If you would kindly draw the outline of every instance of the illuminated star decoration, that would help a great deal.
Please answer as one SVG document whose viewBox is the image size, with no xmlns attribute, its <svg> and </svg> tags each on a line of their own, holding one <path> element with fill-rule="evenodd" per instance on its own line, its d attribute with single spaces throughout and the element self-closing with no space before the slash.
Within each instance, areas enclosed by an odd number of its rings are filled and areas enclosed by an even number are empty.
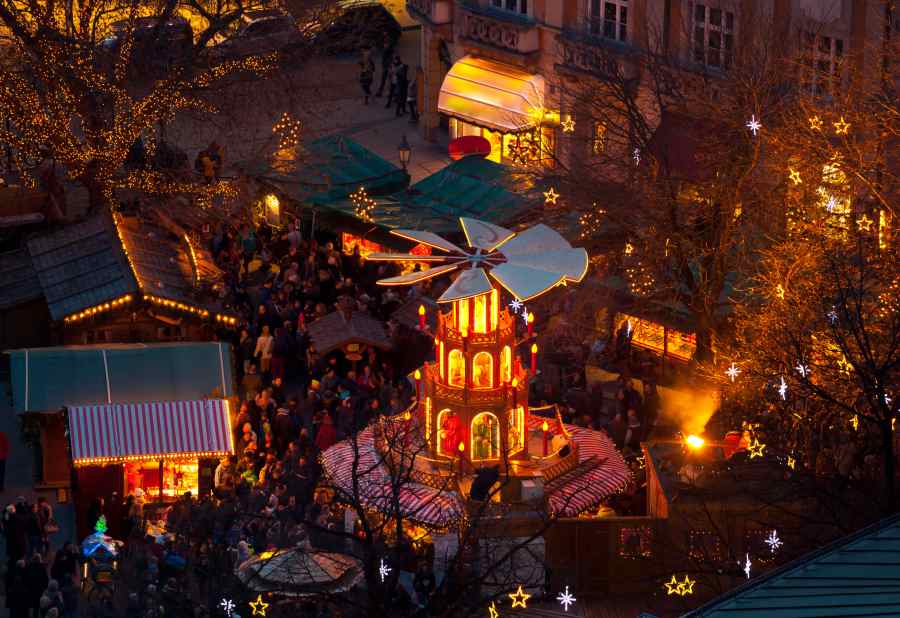
<svg viewBox="0 0 900 618">
<path fill-rule="evenodd" d="M 383 559 L 380 559 L 379 573 L 382 584 L 392 569 L 388 567 L 385 563 Z"/>
<path fill-rule="evenodd" d="M 255 616 L 259 615 L 265 617 L 267 609 L 269 606 L 269 604 L 263 601 L 261 594 L 260 594 L 255 602 L 251 601 L 249 604 L 252 610 L 252 615 Z"/>
<path fill-rule="evenodd" d="M 778 536 L 777 530 L 773 529 L 765 540 L 764 542 L 769 546 L 772 553 L 776 553 L 774 552 L 783 545 L 782 541 Z"/>
<path fill-rule="evenodd" d="M 778 392 L 782 399 L 786 401 L 786 395 L 788 390 L 788 386 L 783 376 L 780 376 L 780 383 L 778 388 Z"/>
<path fill-rule="evenodd" d="M 679 590 L 681 586 L 678 582 L 676 577 L 673 573 L 671 580 L 669 582 L 665 582 L 664 585 L 667 591 L 667 595 L 679 594 L 680 596 L 681 592 Z"/>
<path fill-rule="evenodd" d="M 544 192 L 543 195 L 545 198 L 545 205 L 556 205 L 560 194 L 556 192 L 554 188 L 550 187 L 548 191 Z"/>
<path fill-rule="evenodd" d="M 743 565 L 743 571 L 748 579 L 750 579 L 751 568 L 752 564 L 749 557 L 749 553 L 747 553 Z"/>
<path fill-rule="evenodd" d="M 234 614 L 235 605 L 232 600 L 223 598 L 219 605 L 222 609 L 226 616 L 230 618 Z"/>
<path fill-rule="evenodd" d="M 569 117 L 562 121 L 561 125 L 564 132 L 569 133 L 574 132 L 575 122 L 573 118 Z"/>
<path fill-rule="evenodd" d="M 842 373 L 849 375 L 852 369 L 852 364 L 847 360 L 845 356 L 842 357 L 837 364 Z"/>
<path fill-rule="evenodd" d="M 834 213 L 836 210 L 839 204 L 838 200 L 834 196 L 830 196 L 826 203 L 826 210 L 830 213 Z"/>
<path fill-rule="evenodd" d="M 856 221 L 858 228 L 867 232 L 869 232 L 874 221 L 867 216 L 868 215 L 863 214 L 862 217 L 858 218 Z"/>
<path fill-rule="evenodd" d="M 785 298 L 785 288 L 780 284 L 776 286 L 776 288 L 775 293 L 778 298 L 782 300 Z"/>
<path fill-rule="evenodd" d="M 858 415 L 854 415 L 851 419 L 850 421 L 852 426 L 855 431 L 858 431 L 859 421 Z"/>
<path fill-rule="evenodd" d="M 513 298 L 513 300 L 509 303 L 509 307 L 512 309 L 513 313 L 518 313 L 520 309 L 523 305 L 519 299 L 517 298 Z"/>
<path fill-rule="evenodd" d="M 519 607 L 523 608 L 527 608 L 526 601 L 529 599 L 531 595 L 524 592 L 522 587 L 523 586 L 519 585 L 516 593 L 507 595 L 511 598 L 513 608 Z"/>
<path fill-rule="evenodd" d="M 494 602 L 492 602 L 488 609 L 489 611 L 489 618 L 499 618 L 499 613 L 497 610 Z"/>
<path fill-rule="evenodd" d="M 790 469 L 795 469 L 796 463 L 796 459 L 788 454 L 787 459 L 787 464 Z"/>
<path fill-rule="evenodd" d="M 737 368 L 734 362 L 732 362 L 730 368 L 724 373 L 730 378 L 732 383 L 734 383 L 737 377 L 741 372 L 741 370 Z"/>
<path fill-rule="evenodd" d="M 761 124 L 755 117 L 755 115 L 752 115 L 750 121 L 747 122 L 745 126 L 749 129 L 754 136 L 757 136 L 758 132 L 761 128 Z"/>
<path fill-rule="evenodd" d="M 809 366 L 802 363 L 798 363 L 798 364 L 795 368 L 797 372 L 801 375 L 801 377 L 805 378 L 809 375 L 810 371 Z"/>
<path fill-rule="evenodd" d="M 633 159 L 636 166 L 640 164 L 641 159 L 640 150 L 639 148 L 635 148 L 633 151 Z"/>
<path fill-rule="evenodd" d="M 799 171 L 789 167 L 789 176 L 790 180 L 795 184 L 793 185 L 798 185 L 802 184 L 802 180 Z"/>
<path fill-rule="evenodd" d="M 565 586 L 565 591 L 557 596 L 557 599 L 564 608 L 564 612 L 568 612 L 569 606 L 576 602 L 576 598 L 569 593 L 569 587 Z"/>
<path fill-rule="evenodd" d="M 693 586 L 696 582 L 685 575 L 685 579 L 684 582 L 679 582 L 676 591 L 680 596 L 684 596 L 691 595 L 693 591 Z"/>
<path fill-rule="evenodd" d="M 840 135 L 843 134 L 847 134 L 851 125 L 845 121 L 843 116 L 841 116 L 838 122 L 833 123 L 835 130 L 836 134 Z"/>
<path fill-rule="evenodd" d="M 809 118 L 809 122 L 811 130 L 822 130 L 823 124 L 821 118 L 817 115 Z"/>
<path fill-rule="evenodd" d="M 523 310 L 521 314 L 521 316 L 525 324 L 527 325 L 529 321 L 528 319 L 529 317 L 527 310 Z"/>
<path fill-rule="evenodd" d="M 758 439 L 754 438 L 752 443 L 749 445 L 748 450 L 750 453 L 750 459 L 762 457 L 765 449 L 766 445 L 759 442 Z"/>
</svg>

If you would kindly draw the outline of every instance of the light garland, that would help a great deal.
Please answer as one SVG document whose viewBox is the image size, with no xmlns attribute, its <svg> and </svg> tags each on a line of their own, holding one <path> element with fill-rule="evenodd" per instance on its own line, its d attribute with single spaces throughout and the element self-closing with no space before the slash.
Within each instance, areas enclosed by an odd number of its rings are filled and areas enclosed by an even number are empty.
<svg viewBox="0 0 900 618">
<path fill-rule="evenodd" d="M 300 137 L 300 129 L 302 124 L 300 120 L 294 120 L 288 112 L 284 112 L 281 117 L 272 128 L 273 133 L 279 134 L 279 141 L 278 150 L 289 150 L 294 148 L 298 145 Z"/>
<path fill-rule="evenodd" d="M 365 222 L 372 222 L 376 203 L 373 199 L 368 196 L 365 187 L 361 187 L 349 196 L 354 207 L 354 212 L 356 217 Z"/>
<path fill-rule="evenodd" d="M 870 232 L 874 221 L 865 214 L 863 214 L 860 218 L 856 219 L 856 223 L 859 229 L 863 231 Z"/>
<path fill-rule="evenodd" d="M 564 607 L 564 611 L 568 613 L 569 606 L 575 604 L 577 599 L 572 595 L 570 594 L 568 585 L 566 586 L 564 592 L 558 594 L 557 601 Z"/>
<path fill-rule="evenodd" d="M 122 463 L 179 459 L 208 458 L 220 458 L 230 456 L 233 452 L 188 452 L 119 456 L 110 456 L 86 458 L 77 459 L 72 462 L 77 467 L 99 465 L 104 465 L 112 463 Z"/>
<path fill-rule="evenodd" d="M 809 118 L 809 122 L 811 130 L 821 130 L 823 127 L 823 123 L 821 119 L 818 115 L 816 115 Z"/>
<path fill-rule="evenodd" d="M 165 298 L 152 295 L 145 295 L 144 297 L 152 303 L 158 305 L 169 308 L 177 309 L 184 312 L 194 314 L 204 318 L 209 316 L 209 311 L 195 306 L 191 306 L 181 302 Z"/>
<path fill-rule="evenodd" d="M 116 309 L 125 304 L 130 303 L 133 299 L 132 295 L 128 294 L 111 301 L 96 305 L 79 312 L 64 317 L 64 323 L 72 323 L 102 313 Z"/>
<path fill-rule="evenodd" d="M 512 607 L 514 608 L 519 607 L 524 609 L 527 608 L 527 601 L 532 595 L 525 593 L 523 589 L 522 585 L 519 585 L 516 593 L 508 594 L 508 595 L 512 601 Z"/>
</svg>

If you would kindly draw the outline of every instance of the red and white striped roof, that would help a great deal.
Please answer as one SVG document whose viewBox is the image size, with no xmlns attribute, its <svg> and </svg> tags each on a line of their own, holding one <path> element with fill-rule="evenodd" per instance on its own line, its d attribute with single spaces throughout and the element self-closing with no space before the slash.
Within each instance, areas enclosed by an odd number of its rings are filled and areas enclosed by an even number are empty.
<svg viewBox="0 0 900 618">
<path fill-rule="evenodd" d="M 234 453 L 227 400 L 218 399 L 181 401 L 129 403 L 76 406 L 68 408 L 69 430 L 72 458 L 76 465 L 100 464 L 142 459 L 158 459 L 191 456 L 211 457 Z"/>
</svg>

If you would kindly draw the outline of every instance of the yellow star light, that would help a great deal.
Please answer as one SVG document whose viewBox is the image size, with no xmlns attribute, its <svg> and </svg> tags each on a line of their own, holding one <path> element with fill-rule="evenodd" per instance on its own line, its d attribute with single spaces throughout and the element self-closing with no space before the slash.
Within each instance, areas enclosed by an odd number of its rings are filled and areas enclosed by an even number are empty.
<svg viewBox="0 0 900 618">
<path fill-rule="evenodd" d="M 667 595 L 681 594 L 680 590 L 682 585 L 677 580 L 676 576 L 672 575 L 671 581 L 663 583 L 667 591 Z"/>
<path fill-rule="evenodd" d="M 489 612 L 489 618 L 499 618 L 499 613 L 497 610 L 494 602 L 492 602 L 491 606 L 488 608 Z"/>
<path fill-rule="evenodd" d="M 269 605 L 269 604 L 263 601 L 261 594 L 260 594 L 255 602 L 250 602 L 249 605 L 251 607 L 253 616 L 266 616 L 266 611 Z"/>
<path fill-rule="evenodd" d="M 802 180 L 799 171 L 790 168 L 790 172 L 789 176 L 791 181 L 796 185 L 802 184 Z"/>
<path fill-rule="evenodd" d="M 564 132 L 570 133 L 574 131 L 575 126 L 575 122 L 573 118 L 569 117 L 562 121 L 561 126 Z"/>
<path fill-rule="evenodd" d="M 511 598 L 513 608 L 519 607 L 523 608 L 527 608 L 526 602 L 530 597 L 532 595 L 524 593 L 522 586 L 520 585 L 516 593 L 507 595 Z"/>
<path fill-rule="evenodd" d="M 559 192 L 558 194 L 552 186 L 548 191 L 544 192 L 543 194 L 545 198 L 545 204 L 551 204 L 555 205 L 560 196 Z"/>
<path fill-rule="evenodd" d="M 851 419 L 851 424 L 854 430 L 858 431 L 859 421 L 858 415 L 854 415 Z"/>
<path fill-rule="evenodd" d="M 811 130 L 822 130 L 823 124 L 821 118 L 817 115 L 809 118 L 809 122 Z"/>
<path fill-rule="evenodd" d="M 864 213 L 861 217 L 856 220 L 857 225 L 859 229 L 868 232 L 870 231 L 874 221 L 867 216 Z"/>
<path fill-rule="evenodd" d="M 841 116 L 838 122 L 833 123 L 835 130 L 836 134 L 840 135 L 843 134 L 847 134 L 851 125 L 844 120 L 843 116 Z"/>
<path fill-rule="evenodd" d="M 750 459 L 761 457 L 763 456 L 766 445 L 759 442 L 758 439 L 754 438 L 752 443 L 749 445 L 748 450 L 750 453 Z"/>
<path fill-rule="evenodd" d="M 693 586 L 696 582 L 695 580 L 691 580 L 686 574 L 684 582 L 678 583 L 682 590 L 681 594 L 682 596 L 689 595 L 693 594 Z"/>
<path fill-rule="evenodd" d="M 846 357 L 842 355 L 842 357 L 837 364 L 842 373 L 849 375 L 852 369 L 852 364 L 847 361 Z"/>
<path fill-rule="evenodd" d="M 785 289 L 780 283 L 779 285 L 777 285 L 775 290 L 775 294 L 779 299 L 783 300 L 785 297 L 786 290 Z"/>
<path fill-rule="evenodd" d="M 793 470 L 794 468 L 795 470 L 796 462 L 795 458 L 789 455 L 787 457 L 787 466 Z"/>
</svg>

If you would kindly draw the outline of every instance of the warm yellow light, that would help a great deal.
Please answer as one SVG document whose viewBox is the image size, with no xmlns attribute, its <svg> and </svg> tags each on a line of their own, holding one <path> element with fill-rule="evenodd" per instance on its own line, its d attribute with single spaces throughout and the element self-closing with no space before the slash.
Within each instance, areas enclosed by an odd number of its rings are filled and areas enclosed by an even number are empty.
<svg viewBox="0 0 900 618">
<path fill-rule="evenodd" d="M 538 345 L 535 343 L 534 342 L 531 346 L 531 352 L 532 354 L 536 354 L 538 351 Z"/>
<path fill-rule="evenodd" d="M 547 421 L 545 420 L 544 420 L 541 427 L 543 432 L 545 432 L 545 433 L 549 431 L 549 425 Z"/>
<path fill-rule="evenodd" d="M 464 452 L 465 448 L 465 445 L 463 441 L 460 441 L 458 445 L 458 449 L 460 453 Z"/>
<path fill-rule="evenodd" d="M 512 380 L 512 387 L 515 388 L 518 386 L 518 382 L 517 378 L 514 377 Z"/>
<path fill-rule="evenodd" d="M 529 324 L 530 324 L 534 322 L 534 316 L 533 312 L 529 312 L 527 318 Z"/>
<path fill-rule="evenodd" d="M 685 440 L 686 444 L 691 448 L 696 449 L 702 448 L 705 443 L 705 440 L 699 436 L 693 435 L 689 435 Z"/>
<path fill-rule="evenodd" d="M 408 410 L 404 413 L 403 417 L 405 421 L 409 421 L 411 418 L 411 414 L 409 410 Z"/>
<path fill-rule="evenodd" d="M 426 311 L 424 305 L 420 305 L 418 309 L 418 315 L 423 316 L 425 315 Z"/>
<path fill-rule="evenodd" d="M 420 370 L 416 369 L 414 373 L 414 377 L 416 380 L 420 380 L 421 378 L 421 374 Z"/>
</svg>

